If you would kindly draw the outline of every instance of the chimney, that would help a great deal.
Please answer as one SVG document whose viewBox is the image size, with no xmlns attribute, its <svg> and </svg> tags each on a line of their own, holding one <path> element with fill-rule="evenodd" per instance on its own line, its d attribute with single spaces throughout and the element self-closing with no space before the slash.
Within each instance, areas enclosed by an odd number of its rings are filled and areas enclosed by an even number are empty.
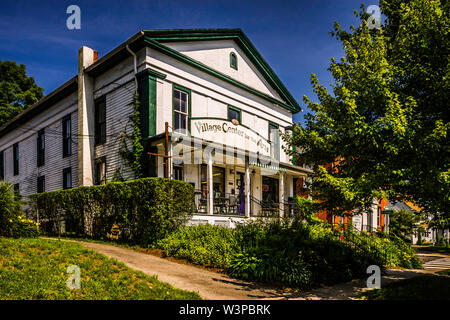
<svg viewBox="0 0 450 320">
<path fill-rule="evenodd" d="M 89 186 L 93 185 L 93 179 L 94 175 L 93 170 L 94 148 L 94 98 L 93 94 L 94 86 L 94 79 L 85 72 L 86 68 L 93 64 L 98 58 L 98 52 L 90 48 L 84 46 L 78 50 L 78 186 Z"/>
</svg>

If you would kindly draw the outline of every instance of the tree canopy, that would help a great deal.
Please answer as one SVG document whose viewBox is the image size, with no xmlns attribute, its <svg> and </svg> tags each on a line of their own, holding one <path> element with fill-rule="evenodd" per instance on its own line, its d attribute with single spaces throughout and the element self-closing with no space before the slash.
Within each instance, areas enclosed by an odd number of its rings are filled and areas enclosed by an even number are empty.
<svg viewBox="0 0 450 320">
<path fill-rule="evenodd" d="M 448 217 L 450 205 L 450 145 L 448 136 L 450 127 L 449 88 L 450 27 L 449 12 L 449 3 L 436 0 L 380 0 L 380 9 L 385 18 L 380 28 L 372 28 L 367 23 L 369 16 L 362 5 L 360 12 L 354 11 L 361 24 L 346 31 L 336 22 L 332 36 L 342 42 L 346 56 L 338 60 L 332 58 L 329 69 L 334 79 L 331 92 L 321 84 L 315 75 L 311 76 L 312 87 L 318 98 L 316 103 L 304 95 L 303 101 L 311 111 L 305 117 L 305 125 L 299 123 L 294 129 L 292 135 L 284 135 L 290 153 L 297 158 L 297 163 L 303 163 L 314 167 L 312 187 L 315 196 L 320 199 L 320 205 L 334 214 L 355 213 L 368 209 L 376 198 L 388 197 L 394 201 L 413 201 L 426 212 Z"/>
<path fill-rule="evenodd" d="M 0 127 L 8 121 L 33 104 L 43 97 L 43 88 L 42 88 L 36 84 L 34 78 L 26 75 L 26 68 L 24 64 L 17 65 L 14 61 L 0 61 Z"/>
</svg>

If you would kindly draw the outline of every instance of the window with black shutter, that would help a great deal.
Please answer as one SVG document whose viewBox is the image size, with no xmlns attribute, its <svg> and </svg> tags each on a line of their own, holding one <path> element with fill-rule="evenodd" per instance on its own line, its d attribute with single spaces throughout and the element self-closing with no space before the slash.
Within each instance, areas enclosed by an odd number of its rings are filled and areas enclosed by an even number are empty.
<svg viewBox="0 0 450 320">
<path fill-rule="evenodd" d="M 14 175 L 18 175 L 19 173 L 19 147 L 18 143 L 17 143 L 13 145 L 13 173 Z"/>
<path fill-rule="evenodd" d="M 72 143 L 71 116 L 69 115 L 65 117 L 64 116 L 62 124 L 63 130 L 63 157 L 70 156 L 72 153 Z"/>
<path fill-rule="evenodd" d="M 37 179 L 37 193 L 40 193 L 45 192 L 45 176 L 39 176 Z"/>
<path fill-rule="evenodd" d="M 95 106 L 95 144 L 98 145 L 104 144 L 106 141 L 106 102 L 105 97 L 101 99 L 96 101 Z"/>
<path fill-rule="evenodd" d="M 45 163 L 45 132 L 44 130 L 40 130 L 38 133 L 37 140 L 37 166 L 43 166 Z"/>
<path fill-rule="evenodd" d="M 72 177 L 71 168 L 67 168 L 63 170 L 63 189 L 68 189 L 72 188 Z"/>
</svg>

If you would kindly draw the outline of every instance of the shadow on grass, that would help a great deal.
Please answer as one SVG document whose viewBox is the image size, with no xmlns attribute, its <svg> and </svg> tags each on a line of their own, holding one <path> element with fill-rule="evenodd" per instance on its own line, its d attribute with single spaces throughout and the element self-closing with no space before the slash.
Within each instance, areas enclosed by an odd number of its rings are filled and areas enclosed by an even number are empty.
<svg viewBox="0 0 450 320">
<path fill-rule="evenodd" d="M 425 275 L 399 281 L 397 282 L 390 283 L 379 289 L 375 289 L 365 292 L 361 297 L 362 299 L 369 300 L 450 300 L 450 277 L 446 276 L 432 275 Z"/>
</svg>

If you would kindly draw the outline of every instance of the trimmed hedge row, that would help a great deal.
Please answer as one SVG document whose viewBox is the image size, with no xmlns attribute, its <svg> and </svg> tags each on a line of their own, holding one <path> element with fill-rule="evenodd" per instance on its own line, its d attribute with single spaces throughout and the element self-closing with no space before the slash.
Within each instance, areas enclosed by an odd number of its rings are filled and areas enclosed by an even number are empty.
<svg viewBox="0 0 450 320">
<path fill-rule="evenodd" d="M 120 241 L 144 246 L 149 245 L 178 229 L 180 225 L 184 224 L 193 212 L 194 192 L 192 185 L 182 181 L 159 178 L 145 178 L 124 182 L 113 182 L 102 185 L 86 187 L 80 187 L 66 190 L 47 192 L 36 194 L 30 196 L 32 213 L 41 223 L 41 228 L 44 233 L 51 235 L 62 233 L 97 239 L 105 239 L 111 231 L 112 225 L 118 225 L 120 232 L 119 237 Z M 61 228 L 61 221 L 64 221 L 64 228 Z"/>
</svg>

